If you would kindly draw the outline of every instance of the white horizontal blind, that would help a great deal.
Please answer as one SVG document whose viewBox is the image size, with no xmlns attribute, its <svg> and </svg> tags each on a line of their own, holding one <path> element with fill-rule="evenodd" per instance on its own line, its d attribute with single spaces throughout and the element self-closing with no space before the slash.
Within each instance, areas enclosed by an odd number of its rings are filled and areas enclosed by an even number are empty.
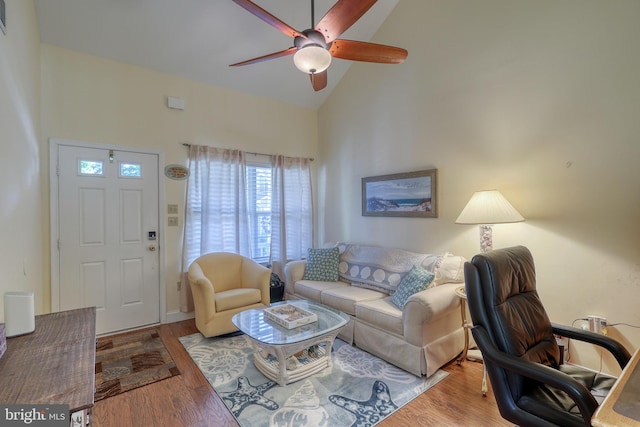
<svg viewBox="0 0 640 427">
<path fill-rule="evenodd" d="M 313 213 L 310 159 L 273 156 L 273 183 L 271 232 L 271 263 L 278 261 L 283 265 L 288 261 L 302 259 L 306 257 L 308 249 L 313 246 Z"/>
<path fill-rule="evenodd" d="M 228 150 L 191 145 L 189 155 L 189 163 L 190 175 L 188 180 L 183 255 L 183 272 L 199 255 L 211 252 L 234 252 L 248 257 L 252 256 L 247 204 L 246 179 L 246 165 L 244 153 L 237 150 Z"/>
<path fill-rule="evenodd" d="M 271 212 L 272 188 L 271 184 L 272 176 L 270 163 L 266 165 L 253 164 L 247 165 L 247 181 L 248 219 L 251 237 L 252 253 L 252 258 L 256 261 L 262 263 L 268 263 L 270 256 L 271 224 Z"/>
<path fill-rule="evenodd" d="M 283 266 L 287 261 L 305 258 L 307 251 L 313 244 L 313 214 L 310 160 L 273 155 L 266 163 L 256 160 L 247 164 L 245 152 L 192 145 L 189 151 L 189 164 L 190 174 L 188 179 L 183 248 L 182 272 L 186 272 L 192 262 L 202 254 L 221 251 L 237 253 L 265 263 L 279 261 Z M 183 273 L 183 280 L 187 285 L 181 293 L 181 310 L 189 311 L 184 302 L 188 297 L 188 281 Z"/>
</svg>

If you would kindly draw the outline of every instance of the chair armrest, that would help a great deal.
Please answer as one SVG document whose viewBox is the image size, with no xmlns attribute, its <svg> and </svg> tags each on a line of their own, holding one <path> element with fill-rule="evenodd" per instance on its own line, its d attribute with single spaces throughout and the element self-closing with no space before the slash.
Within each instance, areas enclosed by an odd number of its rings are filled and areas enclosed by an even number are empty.
<svg viewBox="0 0 640 427">
<path fill-rule="evenodd" d="M 479 325 L 472 328 L 472 333 L 475 340 L 482 353 L 485 363 L 488 362 L 487 368 L 491 374 L 491 363 L 503 369 L 517 374 L 557 388 L 565 392 L 575 403 L 579 409 L 584 420 L 589 426 L 592 415 L 598 406 L 598 404 L 594 397 L 587 388 L 570 376 L 554 368 L 538 363 L 522 359 L 518 357 L 508 354 L 502 352 L 494 346 L 485 329 Z"/>
<path fill-rule="evenodd" d="M 284 268 L 285 284 L 285 292 L 289 294 L 294 294 L 294 286 L 295 282 L 302 279 L 304 275 L 306 264 L 306 260 L 298 260 L 294 261 L 291 261 L 286 264 Z"/>
<path fill-rule="evenodd" d="M 249 259 L 245 259 L 242 264 L 242 275 L 241 279 L 242 281 L 241 286 L 244 288 L 253 288 L 261 290 L 261 302 L 268 307 L 270 304 L 270 284 L 271 270 Z"/>
<path fill-rule="evenodd" d="M 590 343 L 601 347 L 609 351 L 616 359 L 620 367 L 624 368 L 632 356 L 627 349 L 619 342 L 607 336 L 589 331 L 587 331 L 573 327 L 552 323 L 553 332 L 558 335 L 577 340 Z"/>
<path fill-rule="evenodd" d="M 189 268 L 188 273 L 188 277 L 192 292 L 194 303 L 196 317 L 200 317 L 204 322 L 208 322 L 216 313 L 215 300 L 215 290 L 210 280 L 205 275 L 201 267 L 197 262 L 193 262 Z"/>
<path fill-rule="evenodd" d="M 188 273 L 189 282 L 192 287 L 197 286 L 199 290 L 205 297 L 213 299 L 215 294 L 215 290 L 211 282 L 205 275 L 202 269 L 198 263 L 194 262 L 189 268 Z"/>
</svg>

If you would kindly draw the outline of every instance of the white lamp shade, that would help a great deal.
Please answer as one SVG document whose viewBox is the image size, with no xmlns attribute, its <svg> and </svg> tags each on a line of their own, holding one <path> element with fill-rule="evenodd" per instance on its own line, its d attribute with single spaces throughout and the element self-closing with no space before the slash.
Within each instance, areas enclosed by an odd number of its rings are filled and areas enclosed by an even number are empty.
<svg viewBox="0 0 640 427">
<path fill-rule="evenodd" d="M 495 190 L 489 190 L 475 192 L 455 222 L 458 224 L 493 224 L 519 222 L 524 221 L 524 217 L 509 203 L 499 191 Z"/>
<path fill-rule="evenodd" d="M 310 74 L 320 73 L 326 70 L 331 63 L 332 57 L 328 50 L 320 46 L 314 45 L 308 45 L 302 48 L 301 48 L 295 53 L 293 58 L 295 66 L 301 71 Z"/>
</svg>

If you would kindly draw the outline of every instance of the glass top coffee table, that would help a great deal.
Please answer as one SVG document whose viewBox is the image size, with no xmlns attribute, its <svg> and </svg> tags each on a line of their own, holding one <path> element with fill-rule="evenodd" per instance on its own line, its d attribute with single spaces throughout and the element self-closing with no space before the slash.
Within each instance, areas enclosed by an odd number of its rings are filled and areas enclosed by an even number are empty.
<svg viewBox="0 0 640 427">
<path fill-rule="evenodd" d="M 254 348 L 254 361 L 256 368 L 268 378 L 283 386 L 289 383 L 305 378 L 331 366 L 331 348 L 336 337 L 349 320 L 348 315 L 318 303 L 304 300 L 290 300 L 285 302 L 317 315 L 317 321 L 301 326 L 289 329 L 265 317 L 263 309 L 252 309 L 241 312 L 233 316 L 232 323 L 250 338 Z"/>
</svg>

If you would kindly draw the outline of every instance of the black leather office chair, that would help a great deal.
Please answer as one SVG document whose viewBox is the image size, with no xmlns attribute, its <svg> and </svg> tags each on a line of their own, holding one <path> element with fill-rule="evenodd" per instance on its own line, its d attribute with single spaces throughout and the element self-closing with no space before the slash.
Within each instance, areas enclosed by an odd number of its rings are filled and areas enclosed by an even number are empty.
<svg viewBox="0 0 640 427">
<path fill-rule="evenodd" d="M 618 342 L 606 336 L 571 327 L 566 327 L 551 323 L 537 293 L 534 262 L 530 251 L 521 245 L 474 256 L 465 266 L 466 290 L 471 317 L 474 325 L 472 331 L 475 341 L 482 353 L 494 394 L 502 417 L 522 427 L 533 426 L 588 426 L 595 410 L 616 379 L 576 366 L 559 363 L 559 348 L 555 340 L 554 334 L 594 344 L 603 347 L 612 353 L 622 368 L 630 358 L 629 352 Z"/>
</svg>

